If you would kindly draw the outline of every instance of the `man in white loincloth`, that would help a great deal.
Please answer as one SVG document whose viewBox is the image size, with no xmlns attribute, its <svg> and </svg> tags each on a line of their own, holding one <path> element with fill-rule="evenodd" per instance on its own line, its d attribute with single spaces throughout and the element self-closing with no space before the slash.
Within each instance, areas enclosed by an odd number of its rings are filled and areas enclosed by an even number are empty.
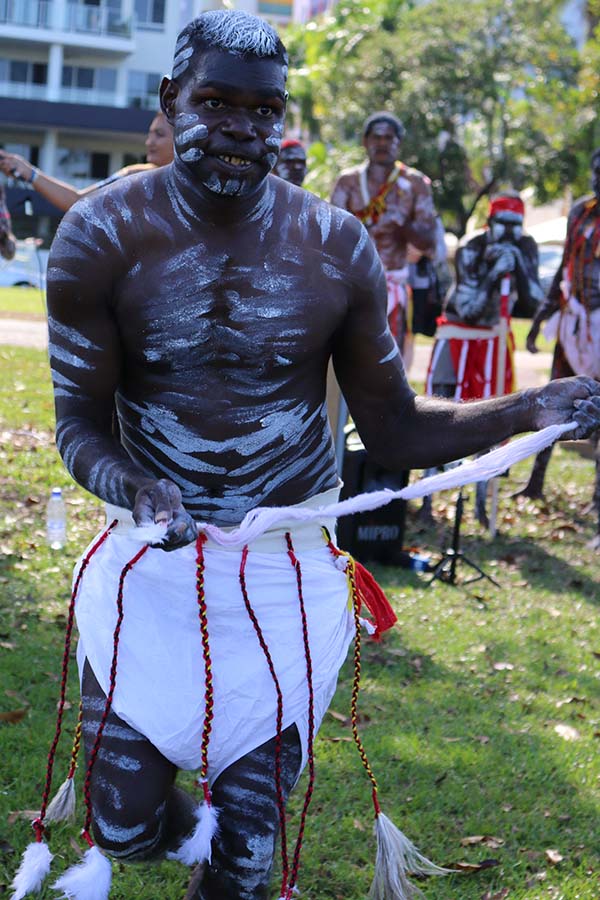
<svg viewBox="0 0 600 900">
<path fill-rule="evenodd" d="M 600 380 L 600 147 L 591 156 L 591 166 L 593 195 L 577 201 L 571 210 L 568 218 L 566 239 L 561 263 L 555 275 L 546 300 L 538 309 L 527 337 L 527 349 L 532 353 L 538 353 L 536 343 L 542 323 L 548 319 L 548 335 L 556 338 L 550 377 L 555 379 L 584 373 Z M 537 455 L 528 483 L 519 494 L 533 498 L 542 498 L 545 475 L 552 451 L 550 447 Z M 596 474 L 593 500 L 596 516 L 597 533 L 591 544 L 596 549 L 600 549 L 600 432 L 593 436 L 596 460 Z"/>
<path fill-rule="evenodd" d="M 376 246 L 385 270 L 387 285 L 387 310 L 389 327 L 399 346 L 405 368 L 409 369 L 413 353 L 413 316 L 409 278 L 409 245 L 418 259 L 418 251 L 433 256 L 436 242 L 436 216 L 429 177 L 398 160 L 405 132 L 404 125 L 392 112 L 374 112 L 366 121 L 363 128 L 363 144 L 368 158 L 361 165 L 343 172 L 338 179 L 331 195 L 331 202 L 354 214 L 364 225 Z"/>
<path fill-rule="evenodd" d="M 177 42 L 172 75 L 161 84 L 161 105 L 174 130 L 175 160 L 171 165 L 122 179 L 78 202 L 64 217 L 50 254 L 48 295 L 50 351 L 56 401 L 57 445 L 73 478 L 116 509 L 117 526 L 92 557 L 82 581 L 77 613 L 83 674 L 84 735 L 89 756 L 109 685 L 120 572 L 135 552 L 132 523 L 166 522 L 166 544 L 148 550 L 127 575 L 115 691 L 91 782 L 94 833 L 101 848 L 123 860 L 156 858 L 177 847 L 195 826 L 195 803 L 175 785 L 177 769 L 200 765 L 207 710 L 198 596 L 205 602 L 215 713 L 208 749 L 208 777 L 220 821 L 211 856 L 194 896 L 206 900 L 257 900 L 267 897 L 280 809 L 306 758 L 308 739 L 329 704 L 352 631 L 347 586 L 321 525 L 333 533 L 334 523 L 279 528 L 237 553 L 204 542 L 201 585 L 197 520 L 234 527 L 253 507 L 321 504 L 336 496 L 339 482 L 324 398 L 329 357 L 368 452 L 390 470 L 432 466 L 479 451 L 516 433 L 578 418 L 582 433 L 600 420 L 600 386 L 587 379 L 571 379 L 521 394 L 465 405 L 416 396 L 407 383 L 398 348 L 387 326 L 385 273 L 368 233 L 354 216 L 271 174 L 285 123 L 287 54 L 272 27 L 240 10 L 205 12 L 184 29 Z M 120 427 L 117 441 L 111 424 L 115 398 Z"/>
</svg>

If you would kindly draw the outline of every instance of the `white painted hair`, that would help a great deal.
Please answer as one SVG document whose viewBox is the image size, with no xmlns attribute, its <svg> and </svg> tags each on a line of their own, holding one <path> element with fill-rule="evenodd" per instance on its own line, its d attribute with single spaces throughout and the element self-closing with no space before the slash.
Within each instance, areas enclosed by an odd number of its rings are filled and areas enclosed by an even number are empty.
<svg viewBox="0 0 600 900">
<path fill-rule="evenodd" d="M 248 53 L 261 57 L 270 57 L 281 56 L 284 66 L 287 62 L 287 55 L 276 31 L 270 24 L 256 16 L 240 10 L 211 10 L 203 13 L 187 25 L 178 38 L 175 49 L 175 66 L 181 59 L 182 51 L 187 45 L 199 42 L 208 47 L 223 50 L 240 55 Z"/>
</svg>

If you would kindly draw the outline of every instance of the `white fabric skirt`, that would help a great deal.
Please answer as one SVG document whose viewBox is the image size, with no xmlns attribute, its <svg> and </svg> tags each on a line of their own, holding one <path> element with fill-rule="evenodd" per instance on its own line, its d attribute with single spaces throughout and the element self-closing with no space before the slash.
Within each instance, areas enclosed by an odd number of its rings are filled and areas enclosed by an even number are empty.
<svg viewBox="0 0 600 900">
<path fill-rule="evenodd" d="M 205 681 L 196 587 L 196 548 L 193 544 L 171 552 L 149 548 L 124 579 L 123 612 L 113 709 L 121 718 L 146 737 L 176 766 L 186 769 L 200 768 L 200 748 L 204 713 Z M 269 648 L 283 695 L 283 727 L 297 724 L 306 763 L 308 731 L 308 693 L 305 655 L 296 574 L 287 552 L 285 532 L 290 531 L 301 570 L 313 673 L 315 723 L 317 729 L 335 691 L 338 674 L 355 631 L 345 574 L 337 568 L 318 524 L 304 523 L 279 528 L 250 545 L 245 574 L 248 594 Z M 211 783 L 228 766 L 275 735 L 277 707 L 275 685 L 243 601 L 239 579 L 241 552 L 218 548 L 208 540 L 204 546 L 206 603 L 214 688 L 214 718 L 208 753 Z M 83 576 L 75 608 L 79 633 L 78 660 L 81 673 L 86 657 L 105 694 L 109 688 L 119 575 L 141 545 L 132 538 L 132 521 L 126 512 L 118 527 L 93 556 Z M 336 490 L 310 499 L 311 506 L 335 501 Z M 331 532 L 335 523 L 324 522 Z"/>
</svg>

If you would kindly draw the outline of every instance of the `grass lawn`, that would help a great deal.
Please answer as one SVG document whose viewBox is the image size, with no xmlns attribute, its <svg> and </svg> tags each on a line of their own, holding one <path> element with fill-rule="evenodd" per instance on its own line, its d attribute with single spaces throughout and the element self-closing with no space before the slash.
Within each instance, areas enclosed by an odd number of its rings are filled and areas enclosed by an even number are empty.
<svg viewBox="0 0 600 900">
<path fill-rule="evenodd" d="M 36 288 L 24 287 L 13 287 L 9 288 L 3 287 L 0 291 L 0 317 L 16 317 L 45 319 L 46 314 L 44 293 Z"/>
<path fill-rule="evenodd" d="M 399 568 L 372 567 L 399 614 L 399 625 L 381 645 L 365 642 L 360 710 L 363 741 L 379 783 L 382 808 L 436 863 L 494 863 L 478 872 L 429 881 L 422 885 L 428 900 L 599 900 L 600 894 L 600 701 L 599 556 L 585 546 L 595 531 L 589 508 L 593 482 L 593 462 L 558 447 L 550 465 L 546 504 L 510 500 L 510 495 L 526 478 L 530 462 L 518 464 L 501 483 L 499 534 L 494 541 L 473 521 L 471 488 L 463 526 L 463 551 L 496 578 L 500 589 L 483 580 L 463 589 L 437 582 L 428 588 L 423 575 Z M 72 483 L 57 455 L 52 438 L 53 412 L 45 353 L 0 346 L 0 748 L 0 895 L 5 894 L 31 832 L 28 822 L 40 800 L 59 687 L 61 649 L 73 561 L 103 521 L 100 503 Z M 369 785 L 352 742 L 348 716 L 352 669 L 348 662 L 341 673 L 339 688 L 316 743 L 317 782 L 306 834 L 300 878 L 302 896 L 311 900 L 366 900 L 374 856 Z M 112 897 L 118 900 L 181 900 L 187 872 L 173 862 L 155 866 L 115 867 Z M 434 497 L 435 526 L 422 528 L 411 504 L 404 541 L 437 558 L 450 539 L 455 496 L 451 493 Z M 44 543 L 44 504 L 54 484 L 64 487 L 69 513 L 69 542 L 64 551 L 50 551 Z M 56 872 L 73 860 L 77 826 L 53 826 L 51 837 Z M 76 707 L 76 675 L 72 672 L 67 728 L 58 756 L 55 784 L 59 785 L 66 771 Z M 290 808 L 290 835 L 295 838 L 302 793 L 296 794 Z M 43 899 L 56 895 L 47 887 L 39 896 Z"/>
</svg>

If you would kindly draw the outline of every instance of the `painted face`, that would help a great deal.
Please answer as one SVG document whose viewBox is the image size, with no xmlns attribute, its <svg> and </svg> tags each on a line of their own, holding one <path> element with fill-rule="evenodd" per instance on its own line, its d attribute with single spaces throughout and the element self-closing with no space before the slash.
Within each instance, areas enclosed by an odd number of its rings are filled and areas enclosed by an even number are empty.
<svg viewBox="0 0 600 900">
<path fill-rule="evenodd" d="M 188 70 L 168 111 L 174 120 L 175 149 L 178 156 L 201 182 L 214 193 L 229 196 L 248 195 L 256 189 L 275 165 L 284 123 L 286 103 L 284 69 L 280 62 L 272 58 L 242 57 L 223 51 L 213 49 L 190 57 Z"/>
<path fill-rule="evenodd" d="M 363 144 L 366 150 L 370 164 L 391 165 L 398 159 L 401 141 L 394 126 L 387 122 L 383 121 L 377 122 L 370 128 L 368 135 L 363 140 Z"/>
<path fill-rule="evenodd" d="M 159 113 L 153 120 L 151 124 L 145 141 L 147 162 L 159 166 L 167 165 L 172 161 L 174 156 L 173 141 L 173 130 L 163 113 Z"/>
<path fill-rule="evenodd" d="M 299 186 L 301 186 L 306 175 L 307 169 L 307 161 L 305 152 L 302 147 L 297 146 L 285 147 L 281 152 L 274 170 L 274 173 L 285 180 Z"/>
<path fill-rule="evenodd" d="M 523 232 L 523 218 L 520 214 L 510 211 L 502 211 L 493 216 L 489 221 L 489 232 L 490 240 L 495 243 L 503 241 L 515 243 L 519 241 Z"/>
<path fill-rule="evenodd" d="M 592 160 L 591 175 L 592 189 L 596 198 L 600 201 L 600 154 Z"/>
</svg>

